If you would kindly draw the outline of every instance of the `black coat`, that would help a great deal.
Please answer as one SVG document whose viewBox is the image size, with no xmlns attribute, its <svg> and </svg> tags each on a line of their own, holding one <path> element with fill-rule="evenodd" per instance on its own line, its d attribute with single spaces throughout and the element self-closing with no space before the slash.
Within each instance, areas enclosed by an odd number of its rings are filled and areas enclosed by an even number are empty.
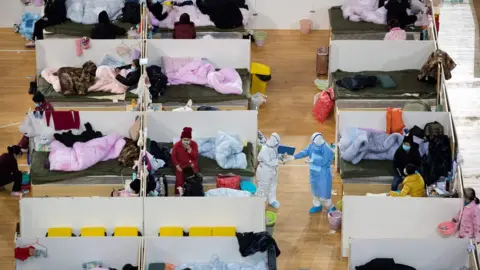
<svg viewBox="0 0 480 270">
<path fill-rule="evenodd" d="M 128 73 L 126 77 L 121 76 L 123 75 L 117 75 L 115 79 L 124 85 L 130 87 L 136 85 L 137 85 L 141 75 L 141 72 L 139 67 L 138 66 L 136 70 L 129 73 Z M 125 65 L 127 66 L 122 66 L 117 69 L 123 70 L 121 69 L 127 69 L 131 68 L 131 65 Z"/>
<path fill-rule="evenodd" d="M 364 265 L 355 267 L 356 270 L 417 270 L 414 268 L 409 266 L 396 263 L 393 259 L 389 258 L 377 258 L 379 259 L 374 259 Z"/>
<path fill-rule="evenodd" d="M 411 147 L 409 151 L 407 153 L 402 147 L 402 145 L 397 149 L 394 155 L 393 166 L 394 164 L 395 173 L 400 175 L 398 176 L 405 176 L 404 171 L 405 168 L 407 164 L 412 164 L 416 166 L 418 168 L 420 168 L 422 162 L 418 146 L 417 144 L 411 143 Z"/>
<path fill-rule="evenodd" d="M 101 11 L 98 17 L 98 19 L 99 23 L 95 25 L 91 32 L 91 38 L 94 39 L 116 39 L 117 36 L 125 36 L 127 31 L 125 29 L 113 24 L 112 24 L 106 11 Z"/>
<path fill-rule="evenodd" d="M 243 26 L 243 16 L 239 8 L 249 8 L 245 5 L 242 5 L 241 1 L 236 0 L 228 1 L 222 0 L 218 1 L 214 0 L 202 0 L 204 1 L 197 0 L 197 6 L 202 13 L 208 15 L 213 23 L 214 23 L 216 28 L 223 29 L 232 29 Z"/>
<path fill-rule="evenodd" d="M 67 19 L 67 13 L 65 4 L 66 0 L 47 0 L 45 6 L 44 10 L 44 14 L 48 21 L 49 26 L 50 25 L 55 25 L 60 24 L 66 21 Z"/>
</svg>

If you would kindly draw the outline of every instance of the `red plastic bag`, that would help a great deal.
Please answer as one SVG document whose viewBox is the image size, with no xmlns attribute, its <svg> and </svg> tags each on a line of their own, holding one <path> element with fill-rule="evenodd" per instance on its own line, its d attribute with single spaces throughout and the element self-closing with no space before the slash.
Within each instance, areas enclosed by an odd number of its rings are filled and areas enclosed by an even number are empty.
<svg viewBox="0 0 480 270">
<path fill-rule="evenodd" d="M 239 190 L 240 188 L 240 176 L 236 175 L 217 175 L 216 182 L 216 187 L 219 188 L 227 188 Z"/>
<path fill-rule="evenodd" d="M 333 88 L 329 88 L 316 95 L 314 101 L 314 105 L 312 111 L 313 115 L 320 123 L 324 123 L 328 117 L 333 108 L 335 103 L 334 98 L 334 93 Z"/>
</svg>

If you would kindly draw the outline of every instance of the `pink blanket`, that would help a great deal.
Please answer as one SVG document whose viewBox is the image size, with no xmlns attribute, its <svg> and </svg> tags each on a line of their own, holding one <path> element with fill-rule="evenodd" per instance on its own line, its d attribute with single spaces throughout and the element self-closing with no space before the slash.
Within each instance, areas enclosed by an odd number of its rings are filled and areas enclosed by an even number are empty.
<svg viewBox="0 0 480 270">
<path fill-rule="evenodd" d="M 59 70 L 55 68 L 45 68 L 41 73 L 42 78 L 44 78 L 47 82 L 51 84 L 56 92 L 61 92 L 61 88 L 58 76 L 53 75 L 53 73 L 57 72 Z"/>
<path fill-rule="evenodd" d="M 121 94 L 125 93 L 128 87 L 122 84 L 115 79 L 116 75 L 115 68 L 108 66 L 99 66 L 96 71 L 96 75 L 97 79 L 96 83 L 87 90 L 90 92 L 109 92 L 115 94 Z M 119 74 L 125 77 L 128 73 L 128 70 L 122 69 Z"/>
<path fill-rule="evenodd" d="M 171 85 L 192 84 L 203 85 L 210 87 L 222 94 L 241 94 L 243 90 L 241 77 L 235 69 L 225 68 L 215 72 L 214 66 L 207 62 L 202 60 L 192 60 L 181 67 L 172 69 L 165 66 L 166 74 L 168 78 L 168 83 Z"/>
<path fill-rule="evenodd" d="M 122 150 L 126 142 L 125 141 L 122 136 L 116 135 L 108 135 L 103 137 L 94 139 L 84 143 L 78 142 L 73 145 L 73 147 L 67 147 L 59 141 L 53 141 L 50 145 L 50 155 L 49 153 L 50 170 L 55 171 L 79 171 L 84 170 L 102 161 L 105 161 L 117 158 Z"/>
</svg>

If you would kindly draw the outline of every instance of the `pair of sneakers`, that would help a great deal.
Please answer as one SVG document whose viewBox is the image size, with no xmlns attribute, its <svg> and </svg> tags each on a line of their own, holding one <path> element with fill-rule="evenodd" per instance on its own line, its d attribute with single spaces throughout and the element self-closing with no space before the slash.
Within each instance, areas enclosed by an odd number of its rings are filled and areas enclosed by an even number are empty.
<svg viewBox="0 0 480 270">
<path fill-rule="evenodd" d="M 321 212 L 323 207 L 321 204 L 320 206 L 316 207 L 318 206 L 312 206 L 309 211 L 310 214 Z M 334 206 L 332 206 L 328 211 L 327 209 L 327 214 L 331 212 L 336 211 L 336 207 Z"/>
</svg>

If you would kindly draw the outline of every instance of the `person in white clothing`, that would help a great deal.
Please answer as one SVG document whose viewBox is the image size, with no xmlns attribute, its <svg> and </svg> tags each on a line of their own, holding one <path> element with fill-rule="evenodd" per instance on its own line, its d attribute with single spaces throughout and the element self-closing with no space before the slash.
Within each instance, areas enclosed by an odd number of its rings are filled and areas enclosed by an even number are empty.
<svg viewBox="0 0 480 270">
<path fill-rule="evenodd" d="M 258 155 L 257 159 L 259 163 L 256 172 L 256 176 L 258 187 L 255 195 L 263 198 L 274 208 L 278 209 L 280 205 L 276 198 L 276 194 L 278 179 L 278 166 L 279 164 L 278 147 L 280 143 L 280 137 L 278 133 L 273 133 L 263 146 L 261 150 Z"/>
<path fill-rule="evenodd" d="M 390 21 L 389 20 L 388 24 L 390 28 L 390 32 L 386 33 L 384 40 L 405 40 L 407 39 L 407 35 L 405 30 L 400 28 L 400 23 L 396 20 L 394 19 Z"/>
</svg>

